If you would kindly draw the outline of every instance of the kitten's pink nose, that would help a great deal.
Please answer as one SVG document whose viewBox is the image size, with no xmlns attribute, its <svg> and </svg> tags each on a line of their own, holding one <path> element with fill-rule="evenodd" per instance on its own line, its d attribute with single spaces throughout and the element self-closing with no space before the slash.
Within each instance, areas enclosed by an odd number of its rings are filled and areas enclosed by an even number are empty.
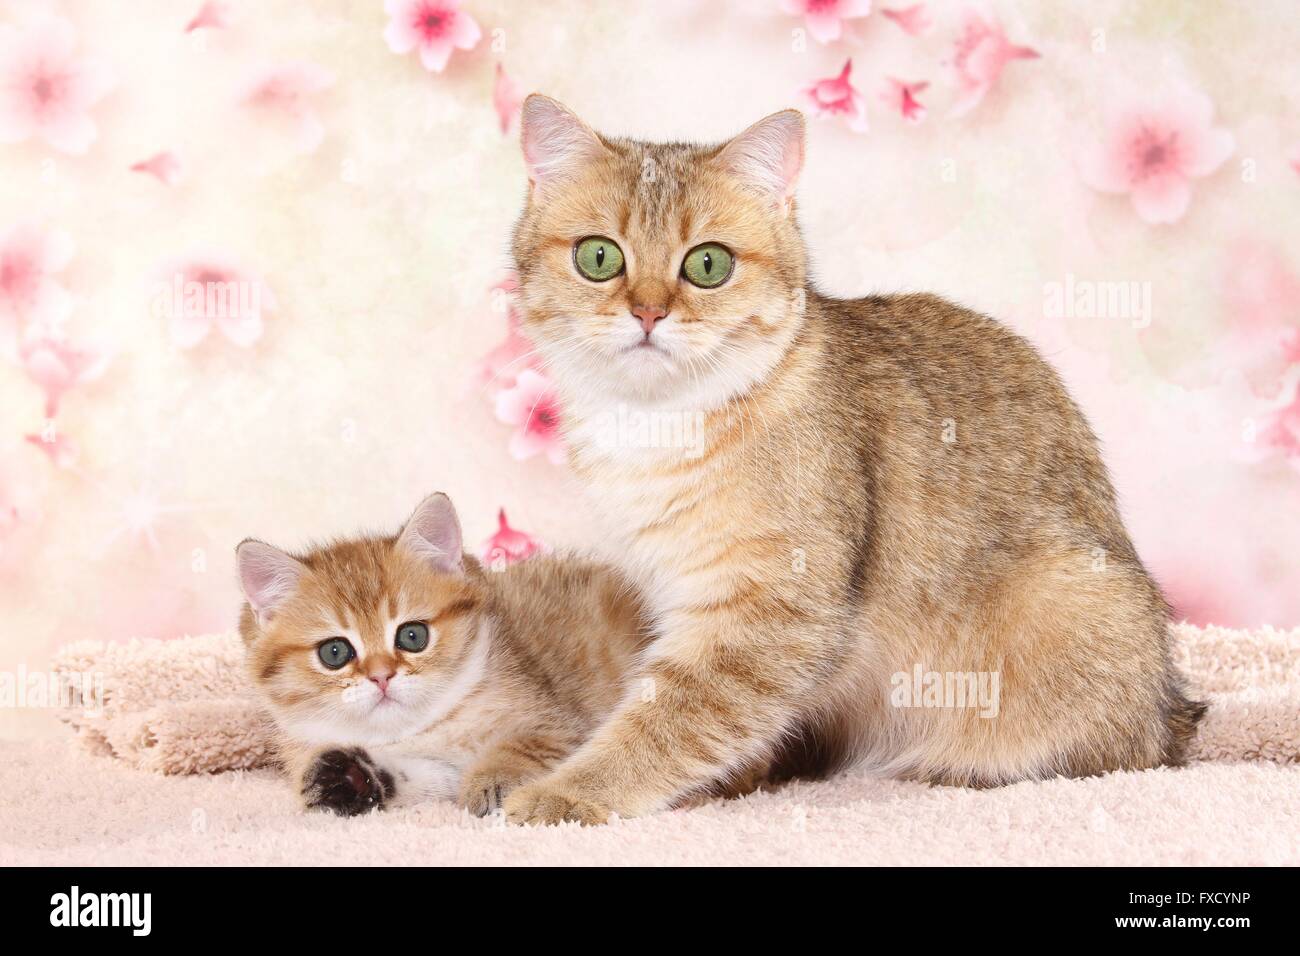
<svg viewBox="0 0 1300 956">
<path fill-rule="evenodd" d="M 647 336 L 652 332 L 656 323 L 667 315 L 666 309 L 656 306 L 649 306 L 633 305 L 629 311 L 639 320 Z"/>
<path fill-rule="evenodd" d="M 370 674 L 369 679 L 377 684 L 382 694 L 386 695 L 387 688 L 390 680 L 395 675 L 395 671 L 387 671 L 385 672 Z"/>
</svg>

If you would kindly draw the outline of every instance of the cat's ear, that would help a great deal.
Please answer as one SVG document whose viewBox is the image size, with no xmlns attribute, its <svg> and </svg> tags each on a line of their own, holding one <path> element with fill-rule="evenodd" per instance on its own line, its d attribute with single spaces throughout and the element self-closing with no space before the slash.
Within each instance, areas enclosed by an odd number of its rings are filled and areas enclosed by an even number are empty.
<svg viewBox="0 0 1300 956">
<path fill-rule="evenodd" d="M 297 589 L 305 568 L 301 562 L 279 549 L 259 541 L 248 539 L 239 545 L 236 552 L 238 575 L 242 591 L 260 623 L 265 624 Z"/>
<path fill-rule="evenodd" d="M 790 109 L 775 113 L 757 122 L 724 145 L 716 157 L 725 170 L 752 188 L 771 197 L 775 203 L 788 210 L 804 160 L 805 122 L 802 114 L 796 110 Z"/>
<path fill-rule="evenodd" d="M 445 573 L 460 574 L 464 572 L 462 533 L 455 509 L 447 495 L 436 493 L 426 498 L 417 508 L 398 537 L 397 545 L 430 564 L 434 570 Z"/>
<path fill-rule="evenodd" d="M 543 187 L 565 179 L 600 157 L 606 150 L 596 133 L 573 113 L 557 101 L 535 92 L 526 98 L 521 109 L 521 142 L 530 182 L 533 186 Z"/>
</svg>

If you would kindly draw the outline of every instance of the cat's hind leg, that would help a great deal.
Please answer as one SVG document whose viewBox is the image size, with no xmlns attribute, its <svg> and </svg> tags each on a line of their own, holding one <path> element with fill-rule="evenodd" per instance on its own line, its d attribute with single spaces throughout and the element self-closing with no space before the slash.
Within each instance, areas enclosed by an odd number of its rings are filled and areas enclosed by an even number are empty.
<svg viewBox="0 0 1300 956">
<path fill-rule="evenodd" d="M 978 705 L 925 707 L 907 716 L 913 742 L 904 776 L 946 784 L 988 786 L 1059 775 L 1071 777 L 1181 763 L 1205 705 L 1189 700 L 1168 653 L 1167 606 L 1141 565 L 1095 549 L 1059 548 L 1024 559 L 963 622 L 954 622 L 931 667 L 943 676 L 953 673 L 997 687 L 996 700 Z"/>
</svg>

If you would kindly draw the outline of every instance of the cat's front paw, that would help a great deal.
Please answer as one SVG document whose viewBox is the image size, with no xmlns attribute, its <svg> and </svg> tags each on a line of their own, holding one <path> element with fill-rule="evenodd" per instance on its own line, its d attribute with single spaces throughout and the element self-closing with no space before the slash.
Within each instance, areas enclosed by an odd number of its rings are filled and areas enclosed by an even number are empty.
<svg viewBox="0 0 1300 956">
<path fill-rule="evenodd" d="M 608 823 L 612 810 L 601 801 L 558 782 L 543 780 L 519 788 L 505 799 L 504 808 L 508 821 L 515 824 L 552 825 L 564 822 L 575 822 L 587 826 L 603 825 Z"/>
<path fill-rule="evenodd" d="M 489 765 L 470 770 L 462 780 L 459 796 L 459 804 L 475 816 L 483 817 L 502 808 L 507 796 L 521 784 L 521 774 L 507 767 Z"/>
<path fill-rule="evenodd" d="M 302 795 L 308 808 L 327 810 L 340 815 L 351 816 L 381 808 L 394 795 L 395 787 L 392 775 L 374 763 L 367 752 L 360 748 L 330 750 L 320 754 L 304 776 Z"/>
</svg>

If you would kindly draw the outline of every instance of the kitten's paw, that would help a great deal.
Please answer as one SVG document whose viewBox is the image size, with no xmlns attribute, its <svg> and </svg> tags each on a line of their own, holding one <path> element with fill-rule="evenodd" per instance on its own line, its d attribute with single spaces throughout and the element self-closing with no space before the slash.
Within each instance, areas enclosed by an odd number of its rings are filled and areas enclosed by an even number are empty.
<svg viewBox="0 0 1300 956">
<path fill-rule="evenodd" d="M 395 793 L 393 776 L 374 763 L 367 752 L 360 748 L 328 750 L 319 755 L 304 777 L 302 795 L 308 808 L 327 810 L 340 815 L 350 816 L 381 808 Z"/>
<path fill-rule="evenodd" d="M 520 774 L 507 768 L 489 766 L 470 770 L 462 780 L 459 797 L 459 804 L 475 816 L 483 817 L 502 808 L 508 795 L 518 787 L 521 781 Z"/>
<path fill-rule="evenodd" d="M 508 821 L 515 824 L 550 825 L 566 822 L 575 822 L 587 826 L 603 825 L 607 823 L 612 812 L 610 808 L 578 791 L 544 780 L 536 783 L 523 786 L 506 798 L 504 808 Z"/>
</svg>

